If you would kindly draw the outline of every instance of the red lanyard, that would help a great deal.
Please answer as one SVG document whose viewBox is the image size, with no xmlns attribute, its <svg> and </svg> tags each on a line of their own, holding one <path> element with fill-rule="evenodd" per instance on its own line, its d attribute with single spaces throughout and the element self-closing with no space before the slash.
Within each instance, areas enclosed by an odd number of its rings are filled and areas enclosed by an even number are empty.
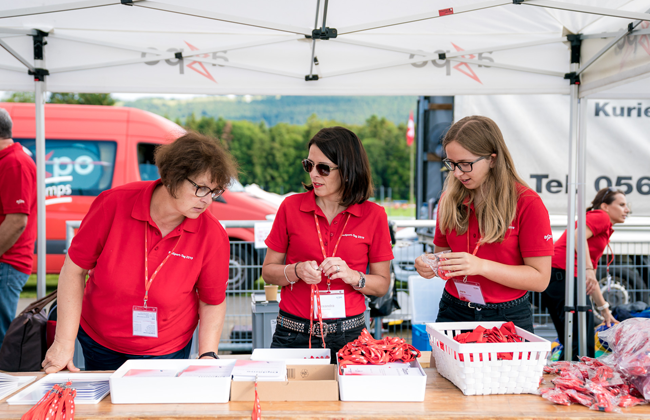
<svg viewBox="0 0 650 420">
<path fill-rule="evenodd" d="M 179 238 L 171 252 L 168 253 L 168 254 L 154 272 L 150 279 L 148 276 L 148 229 L 149 223 L 145 221 L 145 282 L 145 286 L 144 307 L 147 308 L 148 294 L 151 285 L 158 273 L 169 258 L 172 255 L 181 239 L 182 235 L 182 231 Z"/>
<path fill-rule="evenodd" d="M 469 254 L 470 250 L 470 228 L 469 223 L 470 225 L 469 217 L 468 217 L 467 238 L 467 251 Z M 473 252 L 472 253 L 473 256 L 476 256 L 483 236 L 479 236 L 479 240 L 477 242 Z M 467 274 L 463 279 L 463 283 L 467 283 Z"/>
<path fill-rule="evenodd" d="M 318 220 L 318 218 L 314 212 L 315 221 L 317 229 L 318 236 L 323 257 L 326 260 L 327 256 Z M 333 258 L 336 253 L 338 246 L 343 235 L 345 229 L 350 218 L 350 214 L 348 214 L 344 225 L 342 229 L 339 237 L 335 245 L 332 255 Z M 327 279 L 328 293 L 330 290 L 330 279 Z"/>
<path fill-rule="evenodd" d="M 612 258 L 607 261 L 606 269 L 607 277 L 610 277 L 609 270 L 609 268 L 611 264 L 614 260 L 614 256 L 613 251 L 611 247 L 609 241 L 607 245 L 608 252 L 611 257 Z"/>
<path fill-rule="evenodd" d="M 320 298 L 320 294 L 318 290 L 318 286 L 312 283 L 311 287 L 310 310 L 310 327 L 309 348 L 311 348 L 311 338 L 313 330 L 314 314 L 314 297 L 316 300 L 318 321 L 320 325 L 321 336 L 323 344 L 323 348 L 327 348 L 324 339 L 324 334 L 322 318 L 322 310 Z M 314 213 L 315 222 L 319 240 L 324 259 L 328 258 L 324 245 L 317 215 Z M 341 233 L 335 245 L 332 255 L 334 257 L 341 239 L 350 217 L 349 212 L 346 221 L 341 231 Z M 330 279 L 327 279 L 328 293 L 330 290 Z"/>
</svg>

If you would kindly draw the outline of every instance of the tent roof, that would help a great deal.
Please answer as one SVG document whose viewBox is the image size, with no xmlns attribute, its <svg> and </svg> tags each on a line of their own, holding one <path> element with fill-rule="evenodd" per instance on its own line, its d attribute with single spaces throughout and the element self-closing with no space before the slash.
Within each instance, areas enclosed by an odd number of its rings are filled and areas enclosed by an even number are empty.
<svg viewBox="0 0 650 420">
<path fill-rule="evenodd" d="M 569 47 L 564 36 L 568 33 L 598 34 L 610 32 L 606 39 L 589 39 L 583 42 L 583 63 L 596 54 L 618 32 L 650 9 L 650 0 L 568 1 L 526 0 L 521 6 L 507 1 L 415 0 L 404 3 L 391 0 L 308 1 L 300 0 L 242 0 L 237 2 L 217 0 L 134 0 L 134 6 L 125 6 L 118 0 L 25 0 L 0 4 L 0 90 L 34 90 L 33 78 L 26 73 L 27 66 L 47 68 L 47 90 L 58 92 L 105 92 L 330 95 L 441 95 L 519 93 L 569 93 L 569 82 L 562 77 L 569 72 Z M 648 20 L 636 26 L 637 32 L 620 43 L 636 41 L 635 46 L 606 54 L 583 73 L 586 92 L 593 94 L 650 73 L 650 26 Z M 44 63 L 34 65 L 32 28 L 48 32 Z M 338 30 L 338 38 L 325 40 L 307 38 L 315 27 L 321 28 L 326 3 L 326 26 Z M 643 92 L 650 92 L 649 83 L 640 83 Z M 614 11 L 619 17 L 605 17 L 600 14 Z M 448 61 L 437 59 L 440 52 L 448 54 Z M 318 80 L 305 81 L 308 74 L 318 75 Z M 588 9 L 589 13 L 561 9 Z M 631 92 L 639 96 L 638 88 Z"/>
</svg>

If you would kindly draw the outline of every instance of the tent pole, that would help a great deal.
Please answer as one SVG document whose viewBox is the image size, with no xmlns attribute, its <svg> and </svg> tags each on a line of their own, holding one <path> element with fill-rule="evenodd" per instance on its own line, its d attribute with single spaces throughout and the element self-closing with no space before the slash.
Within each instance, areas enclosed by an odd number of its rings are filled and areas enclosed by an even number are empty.
<svg viewBox="0 0 650 420">
<path fill-rule="evenodd" d="M 577 232 L 578 230 L 577 241 L 578 270 L 577 277 L 577 298 L 578 304 L 577 308 L 579 327 L 579 348 L 580 356 L 587 356 L 586 325 L 586 316 L 587 312 L 586 301 L 586 251 L 585 249 L 586 239 L 586 149 L 587 131 L 586 122 L 588 109 L 586 97 L 580 100 L 580 124 L 578 140 L 578 162 L 577 166 L 578 184 L 577 210 L 578 214 Z"/>
<path fill-rule="evenodd" d="M 569 157 L 567 195 L 568 201 L 567 205 L 566 266 L 565 307 L 570 310 L 565 310 L 565 321 L 564 354 L 565 360 L 570 361 L 572 357 L 574 310 L 574 266 L 575 256 L 573 251 L 575 248 L 575 205 L 576 197 L 575 174 L 575 155 L 574 151 L 577 142 L 579 114 L 578 87 L 575 83 L 570 86 L 570 137 L 568 155 Z M 571 71 L 576 71 L 578 67 L 578 63 L 572 63 L 570 67 Z"/>
<path fill-rule="evenodd" d="M 37 181 L 37 298 L 41 298 L 45 296 L 46 292 L 46 219 L 45 193 L 45 139 L 44 98 L 45 90 L 44 81 L 35 81 L 35 108 L 36 130 L 36 145 Z M 42 67 L 38 63 L 35 67 Z"/>
</svg>

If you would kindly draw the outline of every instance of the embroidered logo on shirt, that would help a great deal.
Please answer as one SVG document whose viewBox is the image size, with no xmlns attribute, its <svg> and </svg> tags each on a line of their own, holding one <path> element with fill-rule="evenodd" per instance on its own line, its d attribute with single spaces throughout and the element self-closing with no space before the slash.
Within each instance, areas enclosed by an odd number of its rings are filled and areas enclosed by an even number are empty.
<svg viewBox="0 0 650 420">
<path fill-rule="evenodd" d="M 184 255 L 185 254 L 180 254 L 175 252 L 171 252 L 171 255 L 174 256 L 180 257 L 184 259 L 193 260 L 193 257 Z"/>
<path fill-rule="evenodd" d="M 509 226 L 508 229 L 510 229 L 514 230 L 516 228 L 513 226 Z"/>
<path fill-rule="evenodd" d="M 552 235 L 550 234 L 548 234 L 544 236 L 544 239 L 547 241 L 552 238 Z"/>
<path fill-rule="evenodd" d="M 21 205 L 19 204 L 24 204 L 25 202 L 24 200 L 20 199 L 16 201 L 16 204 Z"/>
<path fill-rule="evenodd" d="M 353 234 L 343 234 L 342 237 L 352 237 L 360 239 L 365 239 L 364 236 Z"/>
</svg>

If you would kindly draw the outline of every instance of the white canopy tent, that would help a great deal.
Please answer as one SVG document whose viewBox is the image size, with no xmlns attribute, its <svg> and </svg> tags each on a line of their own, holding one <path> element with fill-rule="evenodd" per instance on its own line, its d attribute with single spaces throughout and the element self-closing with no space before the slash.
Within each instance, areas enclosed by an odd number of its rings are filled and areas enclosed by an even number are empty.
<svg viewBox="0 0 650 420">
<path fill-rule="evenodd" d="M 0 4 L 0 90 L 36 92 L 39 219 L 38 254 L 45 255 L 44 133 L 43 92 L 109 92 L 292 95 L 444 95 L 554 93 L 571 94 L 571 138 L 569 144 L 569 183 L 577 189 L 578 247 L 585 243 L 585 193 L 584 188 L 586 127 L 579 126 L 582 97 L 630 98 L 650 97 L 650 0 L 567 1 L 537 0 L 492 1 L 446 0 L 417 0 L 402 2 L 387 0 L 308 1 L 302 0 L 259 1 L 181 0 L 25 0 Z M 39 297 L 45 293 L 44 258 L 39 258 Z M 567 278 L 573 278 L 574 253 L 567 253 Z M 578 277 L 584 279 L 585 252 L 579 252 Z M 573 247 L 574 223 L 568 222 L 569 249 Z M 569 194 L 569 215 L 576 212 L 575 195 Z M 584 282 L 579 282 L 579 305 L 584 308 Z M 567 287 L 567 302 L 573 302 L 573 287 Z M 571 334 L 570 316 L 566 331 Z"/>
</svg>

